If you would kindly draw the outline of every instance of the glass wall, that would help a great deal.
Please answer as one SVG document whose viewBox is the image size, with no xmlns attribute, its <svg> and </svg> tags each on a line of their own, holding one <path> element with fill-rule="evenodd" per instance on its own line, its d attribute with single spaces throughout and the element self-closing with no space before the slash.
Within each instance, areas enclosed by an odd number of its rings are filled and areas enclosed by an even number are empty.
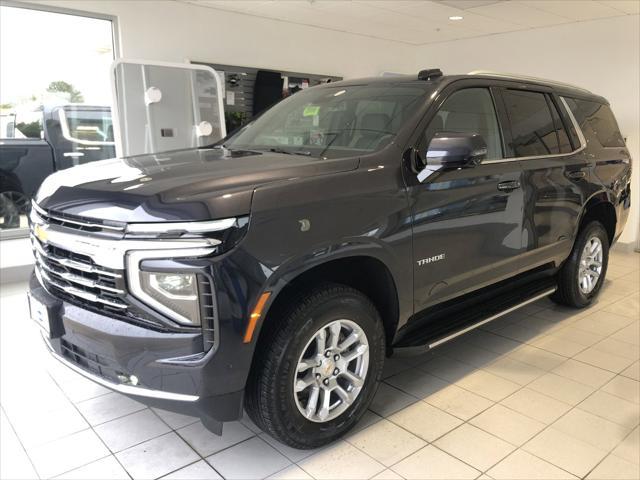
<svg viewBox="0 0 640 480">
<path fill-rule="evenodd" d="M 53 172 L 79 164 L 115 156 L 111 110 L 110 66 L 114 58 L 114 40 L 112 20 L 12 6 L 0 6 L 0 238 L 12 237 L 22 233 L 26 234 L 27 216 L 31 199 L 44 179 Z"/>
</svg>

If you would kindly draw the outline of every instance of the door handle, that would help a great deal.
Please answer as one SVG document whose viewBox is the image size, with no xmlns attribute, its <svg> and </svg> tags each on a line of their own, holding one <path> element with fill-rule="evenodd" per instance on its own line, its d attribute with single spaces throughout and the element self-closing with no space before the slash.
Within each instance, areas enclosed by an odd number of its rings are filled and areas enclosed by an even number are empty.
<svg viewBox="0 0 640 480">
<path fill-rule="evenodd" d="M 568 178 L 578 180 L 578 179 L 582 179 L 586 177 L 586 172 L 585 172 L 581 170 L 576 170 L 578 171 L 571 171 L 567 173 Z"/>
<path fill-rule="evenodd" d="M 521 187 L 520 182 L 516 180 L 517 181 L 511 181 L 499 182 L 497 186 L 498 190 L 506 192 L 510 192 Z"/>
</svg>

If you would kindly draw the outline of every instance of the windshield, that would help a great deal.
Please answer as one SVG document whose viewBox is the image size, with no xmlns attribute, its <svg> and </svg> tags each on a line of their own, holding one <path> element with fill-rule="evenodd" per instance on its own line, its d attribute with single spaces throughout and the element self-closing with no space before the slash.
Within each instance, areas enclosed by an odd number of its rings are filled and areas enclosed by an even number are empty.
<svg viewBox="0 0 640 480">
<path fill-rule="evenodd" d="M 84 108 L 75 108 L 71 106 L 66 106 L 58 110 L 63 134 L 67 140 L 78 143 L 113 144 L 114 140 L 113 127 L 110 108 L 91 110 Z"/>
<path fill-rule="evenodd" d="M 380 150 L 391 142 L 406 120 L 420 104 L 426 93 L 425 87 L 419 84 L 336 86 L 311 88 L 297 93 L 279 103 L 225 141 L 224 146 L 231 149 L 262 150 L 330 158 L 354 156 Z"/>
</svg>

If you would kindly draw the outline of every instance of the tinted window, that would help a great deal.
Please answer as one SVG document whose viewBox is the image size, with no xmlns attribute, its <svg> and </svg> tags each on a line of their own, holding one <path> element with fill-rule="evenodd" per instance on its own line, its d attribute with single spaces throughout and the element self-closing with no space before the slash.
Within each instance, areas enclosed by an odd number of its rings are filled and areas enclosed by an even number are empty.
<svg viewBox="0 0 640 480">
<path fill-rule="evenodd" d="M 560 153 L 567 153 L 572 152 L 573 148 L 570 142 L 567 132 L 564 127 L 564 125 L 560 117 L 557 109 L 554 103 L 549 98 L 549 105 L 551 109 L 552 113 L 553 119 L 556 129 L 559 145 Z"/>
<path fill-rule="evenodd" d="M 535 92 L 512 90 L 506 90 L 503 95 L 511 125 L 512 135 L 512 148 L 516 157 L 522 157 L 555 154 L 560 153 L 558 139 L 551 113 L 544 94 Z"/>
<path fill-rule="evenodd" d="M 31 138 L 40 139 L 42 130 L 42 110 L 36 110 L 32 112 L 21 112 L 18 114 L 11 112 L 0 114 L 0 138 L 15 138 L 20 139 Z"/>
<path fill-rule="evenodd" d="M 602 147 L 625 147 L 624 140 L 620 132 L 614 116 L 609 106 L 599 103 L 590 101 L 567 98 L 565 98 L 569 106 L 585 136 L 590 141 L 597 140 Z"/>
<path fill-rule="evenodd" d="M 381 85 L 328 86 L 315 87 L 300 91 L 277 104 L 225 141 L 224 146 L 234 149 L 265 150 L 273 149 L 327 158 L 335 158 L 357 155 L 382 149 L 392 141 L 399 130 L 419 105 L 423 102 L 427 87 L 423 85 L 385 84 Z"/>
<path fill-rule="evenodd" d="M 470 88 L 455 92 L 446 100 L 427 128 L 425 134 L 425 148 L 437 132 L 475 133 L 481 135 L 487 145 L 487 159 L 498 159 L 503 158 L 500 133 L 492 98 L 488 88 Z"/>
</svg>

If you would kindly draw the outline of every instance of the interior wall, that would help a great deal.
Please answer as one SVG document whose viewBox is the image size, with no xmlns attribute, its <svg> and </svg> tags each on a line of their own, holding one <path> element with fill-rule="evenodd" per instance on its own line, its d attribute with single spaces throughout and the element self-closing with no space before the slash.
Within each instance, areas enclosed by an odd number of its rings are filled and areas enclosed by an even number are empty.
<svg viewBox="0 0 640 480">
<path fill-rule="evenodd" d="M 605 97 L 610 101 L 635 162 L 633 178 L 632 211 L 621 241 L 631 243 L 637 241 L 640 221 L 640 124 L 640 19 L 639 15 L 618 17 L 428 45 L 419 47 L 256 17 L 171 1 L 40 0 L 30 2 L 117 16 L 118 20 L 120 53 L 122 57 L 180 62 L 189 59 L 207 62 L 336 75 L 346 78 L 377 75 L 384 71 L 412 73 L 426 67 L 441 67 L 445 73 L 463 73 L 480 69 L 515 73 L 550 78 L 583 86 Z"/>
<path fill-rule="evenodd" d="M 640 17 L 636 15 L 576 23 L 572 24 L 441 43 L 418 47 L 416 51 L 416 69 L 438 67 L 446 73 L 465 73 L 476 70 L 488 70 L 543 77 L 575 84 L 586 88 L 608 99 L 615 114 L 634 161 L 633 178 L 632 207 L 629 219 L 620 241 L 627 243 L 635 243 L 638 237 L 640 210 L 640 124 Z"/>
<path fill-rule="evenodd" d="M 187 59 L 209 63 L 226 64 L 341 76 L 345 78 L 377 75 L 384 71 L 407 71 L 414 66 L 414 47 L 406 44 L 288 23 L 172 1 L 155 1 L 46 0 L 29 2 L 116 16 L 118 17 L 121 56 L 127 58 L 182 62 Z"/>
</svg>

